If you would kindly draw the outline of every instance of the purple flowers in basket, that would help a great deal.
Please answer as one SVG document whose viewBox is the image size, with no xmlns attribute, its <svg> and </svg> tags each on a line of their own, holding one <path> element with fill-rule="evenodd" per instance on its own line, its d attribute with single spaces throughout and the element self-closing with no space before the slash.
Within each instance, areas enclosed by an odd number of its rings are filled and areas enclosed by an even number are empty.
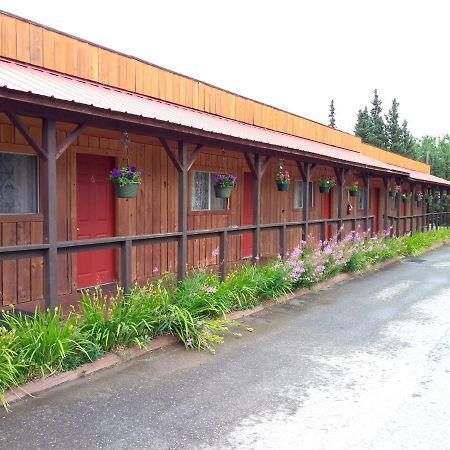
<svg viewBox="0 0 450 450">
<path fill-rule="evenodd" d="M 215 177 L 215 181 L 217 186 L 222 187 L 233 187 L 236 185 L 237 181 L 237 177 L 233 175 L 229 174 L 216 174 Z"/>
<path fill-rule="evenodd" d="M 118 185 L 123 186 L 127 184 L 136 183 L 141 183 L 142 179 L 143 171 L 138 169 L 134 166 L 128 166 L 130 167 L 115 168 L 111 171 L 109 177 L 111 182 Z"/>
</svg>

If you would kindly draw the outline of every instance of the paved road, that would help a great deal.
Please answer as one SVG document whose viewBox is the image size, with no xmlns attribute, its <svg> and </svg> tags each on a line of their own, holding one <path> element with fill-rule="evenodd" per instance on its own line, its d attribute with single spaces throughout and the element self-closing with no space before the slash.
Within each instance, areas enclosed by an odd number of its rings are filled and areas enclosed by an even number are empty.
<svg viewBox="0 0 450 450">
<path fill-rule="evenodd" d="M 0 416 L 0 449 L 90 449 L 101 448 L 124 449 L 325 449 L 450 449 L 450 397 L 450 245 L 420 258 L 402 261 L 386 269 L 321 292 L 297 299 L 259 314 L 245 321 L 255 331 L 240 338 L 228 338 L 226 344 L 219 347 L 216 356 L 173 347 L 52 390 L 35 399 L 28 399 L 14 405 L 9 415 Z"/>
</svg>

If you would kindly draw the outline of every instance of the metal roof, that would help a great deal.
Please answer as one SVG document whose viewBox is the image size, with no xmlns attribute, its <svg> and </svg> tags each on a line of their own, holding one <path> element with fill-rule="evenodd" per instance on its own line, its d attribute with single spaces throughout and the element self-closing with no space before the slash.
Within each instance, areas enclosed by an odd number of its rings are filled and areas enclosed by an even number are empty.
<svg viewBox="0 0 450 450">
<path fill-rule="evenodd" d="M 221 135 L 238 138 L 255 143 L 267 144 L 308 153 L 317 158 L 332 158 L 346 163 L 403 175 L 409 175 L 411 170 L 385 163 L 357 152 L 329 145 L 226 118 L 179 105 L 63 74 L 40 68 L 24 63 L 0 58 L 0 88 L 32 94 L 107 110 L 141 117 Z M 430 175 L 414 172 L 414 178 L 442 184 L 450 184 L 445 180 L 434 178 L 430 180 L 418 177 Z"/>
</svg>

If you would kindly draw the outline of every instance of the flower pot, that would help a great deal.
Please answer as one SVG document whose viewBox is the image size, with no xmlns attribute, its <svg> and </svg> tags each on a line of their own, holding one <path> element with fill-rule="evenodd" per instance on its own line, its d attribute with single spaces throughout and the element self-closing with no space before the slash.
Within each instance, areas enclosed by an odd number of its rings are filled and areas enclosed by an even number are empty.
<svg viewBox="0 0 450 450">
<path fill-rule="evenodd" d="M 319 186 L 319 192 L 322 194 L 328 193 L 330 192 L 330 188 L 325 186 Z"/>
<path fill-rule="evenodd" d="M 407 198 L 402 198 L 403 203 L 407 203 L 409 199 Z"/>
<path fill-rule="evenodd" d="M 390 197 L 394 197 L 398 194 L 396 192 L 390 191 L 389 190 L 389 195 Z"/>
<path fill-rule="evenodd" d="M 140 183 L 130 183 L 122 186 L 118 184 L 114 184 L 115 188 L 116 194 L 118 198 L 136 198 L 138 190 Z"/>
<path fill-rule="evenodd" d="M 289 190 L 290 183 L 277 183 L 276 182 L 278 191 L 280 191 L 285 192 Z"/>
<path fill-rule="evenodd" d="M 357 197 L 358 195 L 358 191 L 349 191 L 350 196 L 353 197 Z"/>
<path fill-rule="evenodd" d="M 223 187 L 221 186 L 215 185 L 214 190 L 215 188 L 215 196 L 218 198 L 228 199 L 230 197 L 233 187 L 231 186 L 227 186 Z"/>
</svg>

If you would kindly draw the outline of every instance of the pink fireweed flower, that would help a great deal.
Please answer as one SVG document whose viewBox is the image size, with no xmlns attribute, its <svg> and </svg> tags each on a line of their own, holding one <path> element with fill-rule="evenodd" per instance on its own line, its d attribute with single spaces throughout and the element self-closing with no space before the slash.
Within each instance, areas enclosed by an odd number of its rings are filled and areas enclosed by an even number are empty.
<svg viewBox="0 0 450 450">
<path fill-rule="evenodd" d="M 332 248 L 330 246 L 326 246 L 324 249 L 324 254 L 327 255 L 331 255 L 333 252 Z"/>
<path fill-rule="evenodd" d="M 186 346 L 191 346 L 193 342 L 192 338 L 188 337 L 190 338 L 186 339 Z"/>
<path fill-rule="evenodd" d="M 219 249 L 218 247 L 214 249 L 211 254 L 212 257 L 215 257 L 219 255 Z"/>
<path fill-rule="evenodd" d="M 155 274 L 159 272 L 158 266 L 157 268 L 156 265 L 153 269 L 153 273 Z"/>
<path fill-rule="evenodd" d="M 319 274 L 322 274 L 324 272 L 325 268 L 323 265 L 319 265 L 315 268 L 315 272 Z"/>
<path fill-rule="evenodd" d="M 204 287 L 205 292 L 213 294 L 211 293 L 213 293 L 217 292 L 217 288 L 216 288 L 212 286 L 206 286 L 208 287 Z"/>
</svg>

